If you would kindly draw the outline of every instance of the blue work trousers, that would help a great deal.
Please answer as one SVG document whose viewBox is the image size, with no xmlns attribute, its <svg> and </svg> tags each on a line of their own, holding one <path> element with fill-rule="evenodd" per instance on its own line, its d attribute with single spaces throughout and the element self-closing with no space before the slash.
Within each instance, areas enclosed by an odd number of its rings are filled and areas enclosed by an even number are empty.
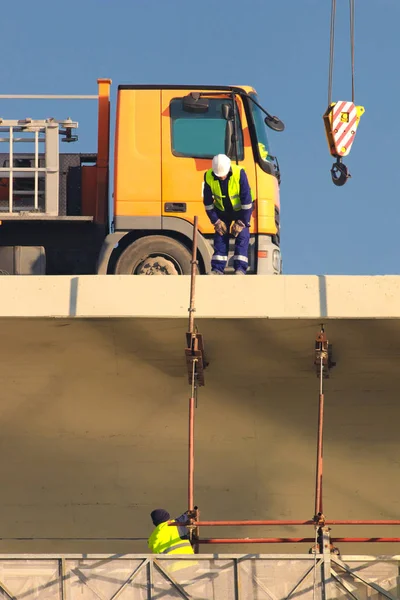
<svg viewBox="0 0 400 600">
<path fill-rule="evenodd" d="M 223 274 L 228 260 L 230 231 L 230 228 L 233 221 L 222 219 L 225 223 L 227 227 L 227 233 L 222 236 L 216 233 L 214 236 L 214 253 L 212 257 L 211 264 L 212 270 Z M 248 249 L 250 238 L 250 231 L 248 227 L 245 227 L 235 239 L 234 270 L 239 271 L 246 272 L 248 267 Z"/>
</svg>

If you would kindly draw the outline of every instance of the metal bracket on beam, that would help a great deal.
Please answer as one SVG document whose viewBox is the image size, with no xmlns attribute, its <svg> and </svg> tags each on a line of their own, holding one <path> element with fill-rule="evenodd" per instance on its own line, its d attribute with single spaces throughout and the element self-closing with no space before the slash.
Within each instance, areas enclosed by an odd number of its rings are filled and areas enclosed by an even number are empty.
<svg viewBox="0 0 400 600">
<path fill-rule="evenodd" d="M 197 506 L 194 506 L 193 510 L 187 510 L 187 514 L 189 521 L 187 526 L 189 530 L 189 537 L 195 552 L 195 554 L 199 553 L 199 527 L 192 524 L 200 521 L 200 511 Z"/>
<path fill-rule="evenodd" d="M 330 369 L 334 367 L 337 363 L 332 360 L 332 346 L 329 342 L 326 335 L 323 325 L 321 325 L 321 329 L 319 333 L 316 337 L 315 346 L 315 355 L 314 364 L 316 368 L 316 372 L 318 379 L 321 374 L 321 361 L 322 363 L 322 372 L 325 379 L 329 378 L 330 373 Z"/>
<path fill-rule="evenodd" d="M 187 370 L 188 370 L 188 379 L 189 385 L 203 386 L 205 385 L 204 376 L 204 370 L 208 364 L 205 359 L 203 338 L 202 334 L 196 332 L 194 333 L 186 332 L 187 347 L 185 350 Z M 193 381 L 193 372 L 195 375 L 195 381 Z M 195 369 L 193 369 L 193 364 L 195 361 Z"/>
</svg>

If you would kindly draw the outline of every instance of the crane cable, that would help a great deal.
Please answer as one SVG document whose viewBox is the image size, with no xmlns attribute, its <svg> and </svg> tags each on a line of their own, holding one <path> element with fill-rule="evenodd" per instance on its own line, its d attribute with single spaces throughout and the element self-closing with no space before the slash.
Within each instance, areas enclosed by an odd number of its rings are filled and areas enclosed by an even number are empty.
<svg viewBox="0 0 400 600">
<path fill-rule="evenodd" d="M 351 75 L 351 83 L 352 101 L 346 101 L 332 102 L 333 73 L 334 69 L 335 37 L 336 11 L 336 0 L 331 0 L 330 39 L 329 64 L 328 87 L 328 107 L 323 117 L 328 145 L 330 153 L 336 160 L 331 169 L 332 182 L 336 185 L 343 186 L 351 175 L 342 161 L 343 157 L 348 155 L 352 146 L 361 116 L 365 111 L 364 106 L 355 106 L 355 0 L 349 0 L 350 24 Z"/>
<path fill-rule="evenodd" d="M 331 11 L 330 36 L 329 74 L 328 81 L 328 107 L 332 102 L 333 73 L 334 65 L 335 26 L 336 16 L 336 0 L 332 0 Z M 350 38 L 351 60 L 351 78 L 352 98 L 352 102 L 355 103 L 355 0 L 349 0 L 350 22 Z"/>
</svg>

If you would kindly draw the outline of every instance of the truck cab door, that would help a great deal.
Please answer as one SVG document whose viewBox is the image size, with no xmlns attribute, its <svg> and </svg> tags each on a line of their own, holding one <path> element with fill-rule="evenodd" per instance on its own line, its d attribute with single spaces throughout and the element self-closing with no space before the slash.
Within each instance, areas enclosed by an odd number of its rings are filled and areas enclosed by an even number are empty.
<svg viewBox="0 0 400 600">
<path fill-rule="evenodd" d="M 227 107 L 232 110 L 232 97 L 229 93 L 219 92 L 215 90 L 198 90 L 207 101 L 208 107 L 204 112 L 185 110 L 184 97 L 192 94 L 195 90 L 174 89 L 164 89 L 161 96 L 162 114 L 161 120 L 162 158 L 161 184 L 162 188 L 162 215 L 164 224 L 168 217 L 177 217 L 193 223 L 194 216 L 199 216 L 199 230 L 204 234 L 212 234 L 214 230 L 204 210 L 202 192 L 205 171 L 211 167 L 212 156 L 221 153 L 227 153 L 229 142 L 229 125 L 227 119 Z M 238 164 L 245 168 L 254 196 L 256 196 L 256 175 L 250 137 L 243 105 L 241 98 L 236 97 L 238 119 L 236 123 L 238 142 Z M 252 231 L 254 231 L 254 223 L 252 219 Z M 232 162 L 236 162 L 232 154 Z"/>
</svg>

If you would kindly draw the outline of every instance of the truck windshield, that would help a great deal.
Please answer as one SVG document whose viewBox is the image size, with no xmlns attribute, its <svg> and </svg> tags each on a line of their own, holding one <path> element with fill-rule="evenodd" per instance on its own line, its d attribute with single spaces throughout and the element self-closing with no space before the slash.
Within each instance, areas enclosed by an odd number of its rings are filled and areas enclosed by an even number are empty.
<svg viewBox="0 0 400 600">
<path fill-rule="evenodd" d="M 256 132 L 258 148 L 261 160 L 270 163 L 271 161 L 270 157 L 269 144 L 267 136 L 266 126 L 264 122 L 264 114 L 257 105 L 250 101 L 250 107 Z M 255 101 L 261 104 L 258 98 L 257 94 L 251 92 L 250 97 L 254 98 Z"/>
</svg>

